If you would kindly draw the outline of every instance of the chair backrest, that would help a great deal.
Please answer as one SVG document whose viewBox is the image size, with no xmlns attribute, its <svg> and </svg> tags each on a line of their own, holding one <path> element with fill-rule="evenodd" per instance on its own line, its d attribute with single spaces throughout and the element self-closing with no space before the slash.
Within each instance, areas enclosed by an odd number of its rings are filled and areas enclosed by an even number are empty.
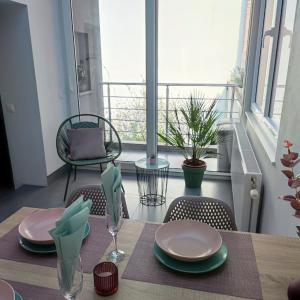
<svg viewBox="0 0 300 300">
<path fill-rule="evenodd" d="M 121 141 L 119 136 L 117 132 L 113 126 L 109 121 L 104 118 L 97 115 L 87 114 L 82 114 L 73 116 L 65 120 L 60 126 L 58 130 L 56 140 L 56 144 L 57 152 L 60 158 L 65 162 L 70 163 L 68 158 L 69 154 L 69 141 L 67 133 L 68 129 L 87 128 L 104 128 L 104 143 L 106 150 L 108 159 L 107 162 L 115 159 L 120 156 L 122 150 L 121 145 Z"/>
<path fill-rule="evenodd" d="M 102 185 L 87 185 L 82 187 L 81 187 L 73 191 L 69 197 L 66 203 L 66 207 L 67 207 L 76 200 L 79 196 L 83 195 L 85 201 L 89 199 L 91 199 L 93 203 L 91 209 L 90 214 L 104 216 L 105 214 L 106 204 L 106 200 L 104 192 L 101 186 Z M 123 217 L 124 218 L 128 219 L 129 217 L 127 206 L 125 198 L 123 191 L 121 194 Z"/>
<path fill-rule="evenodd" d="M 217 229 L 230 230 L 237 230 L 235 220 L 232 211 L 229 206 L 225 203 L 219 200 L 212 198 L 196 196 L 185 196 L 177 198 L 171 203 L 165 216 L 164 223 L 175 220 L 186 219 L 195 220 L 200 221 L 209 225 Z"/>
</svg>

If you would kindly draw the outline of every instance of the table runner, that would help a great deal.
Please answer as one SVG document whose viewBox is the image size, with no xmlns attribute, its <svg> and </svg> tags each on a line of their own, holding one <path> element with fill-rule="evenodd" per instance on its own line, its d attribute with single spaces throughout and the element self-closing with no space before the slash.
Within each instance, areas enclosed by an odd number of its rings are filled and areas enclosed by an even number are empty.
<svg viewBox="0 0 300 300">
<path fill-rule="evenodd" d="M 37 286 L 32 285 L 13 281 L 7 280 L 12 286 L 23 298 L 23 300 L 35 300 L 39 299 L 48 300 L 63 300 L 64 298 L 61 294 L 59 290 Z"/>
<path fill-rule="evenodd" d="M 104 254 L 112 239 L 106 228 L 105 219 L 91 216 L 89 220 L 91 227 L 91 231 L 89 235 L 85 240 L 82 246 L 81 255 L 83 270 L 86 273 L 92 273 L 94 267 L 99 261 Z M 0 239 L 0 258 L 20 262 L 56 268 L 56 254 L 44 255 L 46 254 L 36 254 L 28 252 L 20 247 L 18 244 L 17 239 L 19 235 L 18 230 L 18 225 L 1 238 Z"/>
<path fill-rule="evenodd" d="M 152 253 L 152 248 L 156 229 L 160 225 L 152 224 L 146 224 L 131 256 L 124 272 L 121 277 L 127 279 L 165 285 L 191 289 L 240 297 L 245 298 L 261 300 L 262 296 L 261 288 L 251 236 L 246 234 L 240 234 L 229 232 L 221 232 L 222 237 L 228 249 L 228 258 L 225 264 L 220 268 L 209 273 L 196 275 L 185 274 L 173 271 L 160 264 L 155 258 Z"/>
</svg>

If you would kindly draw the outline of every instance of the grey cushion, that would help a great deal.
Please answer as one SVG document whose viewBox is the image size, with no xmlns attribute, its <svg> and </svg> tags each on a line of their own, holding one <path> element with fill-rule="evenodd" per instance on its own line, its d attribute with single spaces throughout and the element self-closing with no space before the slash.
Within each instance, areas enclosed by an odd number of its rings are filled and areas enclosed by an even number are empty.
<svg viewBox="0 0 300 300">
<path fill-rule="evenodd" d="M 93 159 L 107 156 L 106 155 L 106 150 L 104 144 L 104 130 L 101 128 L 80 128 L 76 129 L 68 129 L 67 134 L 69 139 L 70 151 L 70 158 L 73 160 Z"/>
</svg>

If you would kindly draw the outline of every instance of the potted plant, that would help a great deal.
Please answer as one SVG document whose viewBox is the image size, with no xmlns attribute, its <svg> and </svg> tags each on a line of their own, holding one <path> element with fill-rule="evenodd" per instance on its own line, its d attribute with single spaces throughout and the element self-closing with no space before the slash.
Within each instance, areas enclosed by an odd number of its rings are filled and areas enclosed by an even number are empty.
<svg viewBox="0 0 300 300">
<path fill-rule="evenodd" d="M 179 149 L 182 153 L 185 159 L 182 166 L 186 187 L 193 188 L 197 188 L 201 187 L 203 176 L 206 169 L 206 163 L 201 158 L 205 157 L 208 153 L 208 146 L 216 142 L 218 137 L 218 130 L 216 123 L 219 117 L 219 113 L 215 111 L 216 99 L 208 104 L 206 104 L 203 97 L 200 98 L 191 96 L 182 106 L 174 109 L 175 116 L 174 120 L 166 120 L 168 124 L 169 130 L 168 135 L 158 133 L 158 136 L 166 143 Z"/>
<path fill-rule="evenodd" d="M 281 161 L 282 165 L 287 168 L 281 171 L 288 179 L 288 186 L 295 191 L 292 194 L 281 196 L 278 198 L 289 202 L 291 206 L 295 211 L 294 217 L 300 218 L 300 190 L 299 192 L 300 184 L 300 174 L 295 174 L 295 167 L 300 161 L 298 153 L 291 150 L 293 143 L 288 140 L 284 140 L 284 146 L 287 150 L 287 153 L 282 155 Z M 293 300 L 300 299 L 300 279 L 297 279 L 290 283 L 288 290 L 288 296 L 289 300 Z M 297 226 L 297 233 L 300 238 L 300 226 Z"/>
</svg>

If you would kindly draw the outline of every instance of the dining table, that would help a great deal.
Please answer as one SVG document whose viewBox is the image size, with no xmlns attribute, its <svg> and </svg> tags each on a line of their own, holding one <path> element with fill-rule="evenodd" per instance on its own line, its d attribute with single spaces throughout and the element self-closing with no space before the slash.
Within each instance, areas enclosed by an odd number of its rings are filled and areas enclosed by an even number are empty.
<svg viewBox="0 0 300 300">
<path fill-rule="evenodd" d="M 246 296 L 237 296 L 214 288 L 203 290 L 199 288 L 186 288 L 190 285 L 180 284 L 180 278 L 184 278 L 186 282 L 188 278 L 195 279 L 184 274 L 174 275 L 179 281 L 177 285 L 169 284 L 164 281 L 160 282 L 154 279 L 149 282 L 143 279 L 143 273 L 148 273 L 143 268 L 143 262 L 134 270 L 133 279 L 129 276 L 130 270 L 126 267 L 137 259 L 135 251 L 136 246 L 146 225 L 151 224 L 144 221 L 125 219 L 118 235 L 118 247 L 126 253 L 125 259 L 118 264 L 119 276 L 119 287 L 117 292 L 108 299 L 137 300 L 174 300 L 191 299 L 195 300 L 242 299 L 256 299 Z M 300 277 L 300 239 L 296 238 L 264 234 L 237 232 L 231 233 L 237 237 L 250 237 L 252 242 L 257 273 L 257 279 L 260 284 L 257 288 L 261 289 L 261 299 L 272 300 L 282 300 L 287 299 L 287 289 L 290 282 L 295 279 Z M 0 279 L 6 280 L 22 292 L 28 289 L 34 290 L 45 289 L 57 293 L 57 297 L 51 299 L 63 299 L 60 295 L 56 267 L 40 264 L 36 264 L 34 258 L 27 261 L 15 260 L 1 254 L 0 249 Z M 28 215 L 39 208 L 23 207 L 0 223 L 0 248 L 4 246 L 5 242 L 2 238 L 15 228 Z M 93 274 L 91 269 L 83 274 L 83 290 L 76 299 L 92 300 L 101 298 L 94 290 Z M 94 255 L 97 262 L 104 261 L 107 253 L 113 249 L 113 242 L 109 240 L 108 245 L 104 251 Z M 240 278 L 234 278 L 232 282 L 238 287 Z M 229 256 L 234 260 L 236 253 L 229 252 Z M 38 300 L 34 295 L 23 299 Z M 92 228 L 97 235 L 97 228 Z M 16 239 L 15 247 L 19 247 Z M 149 258 L 145 257 L 145 265 Z M 98 215 L 96 218 L 105 218 Z M 167 269 L 162 271 L 169 272 Z"/>
</svg>

